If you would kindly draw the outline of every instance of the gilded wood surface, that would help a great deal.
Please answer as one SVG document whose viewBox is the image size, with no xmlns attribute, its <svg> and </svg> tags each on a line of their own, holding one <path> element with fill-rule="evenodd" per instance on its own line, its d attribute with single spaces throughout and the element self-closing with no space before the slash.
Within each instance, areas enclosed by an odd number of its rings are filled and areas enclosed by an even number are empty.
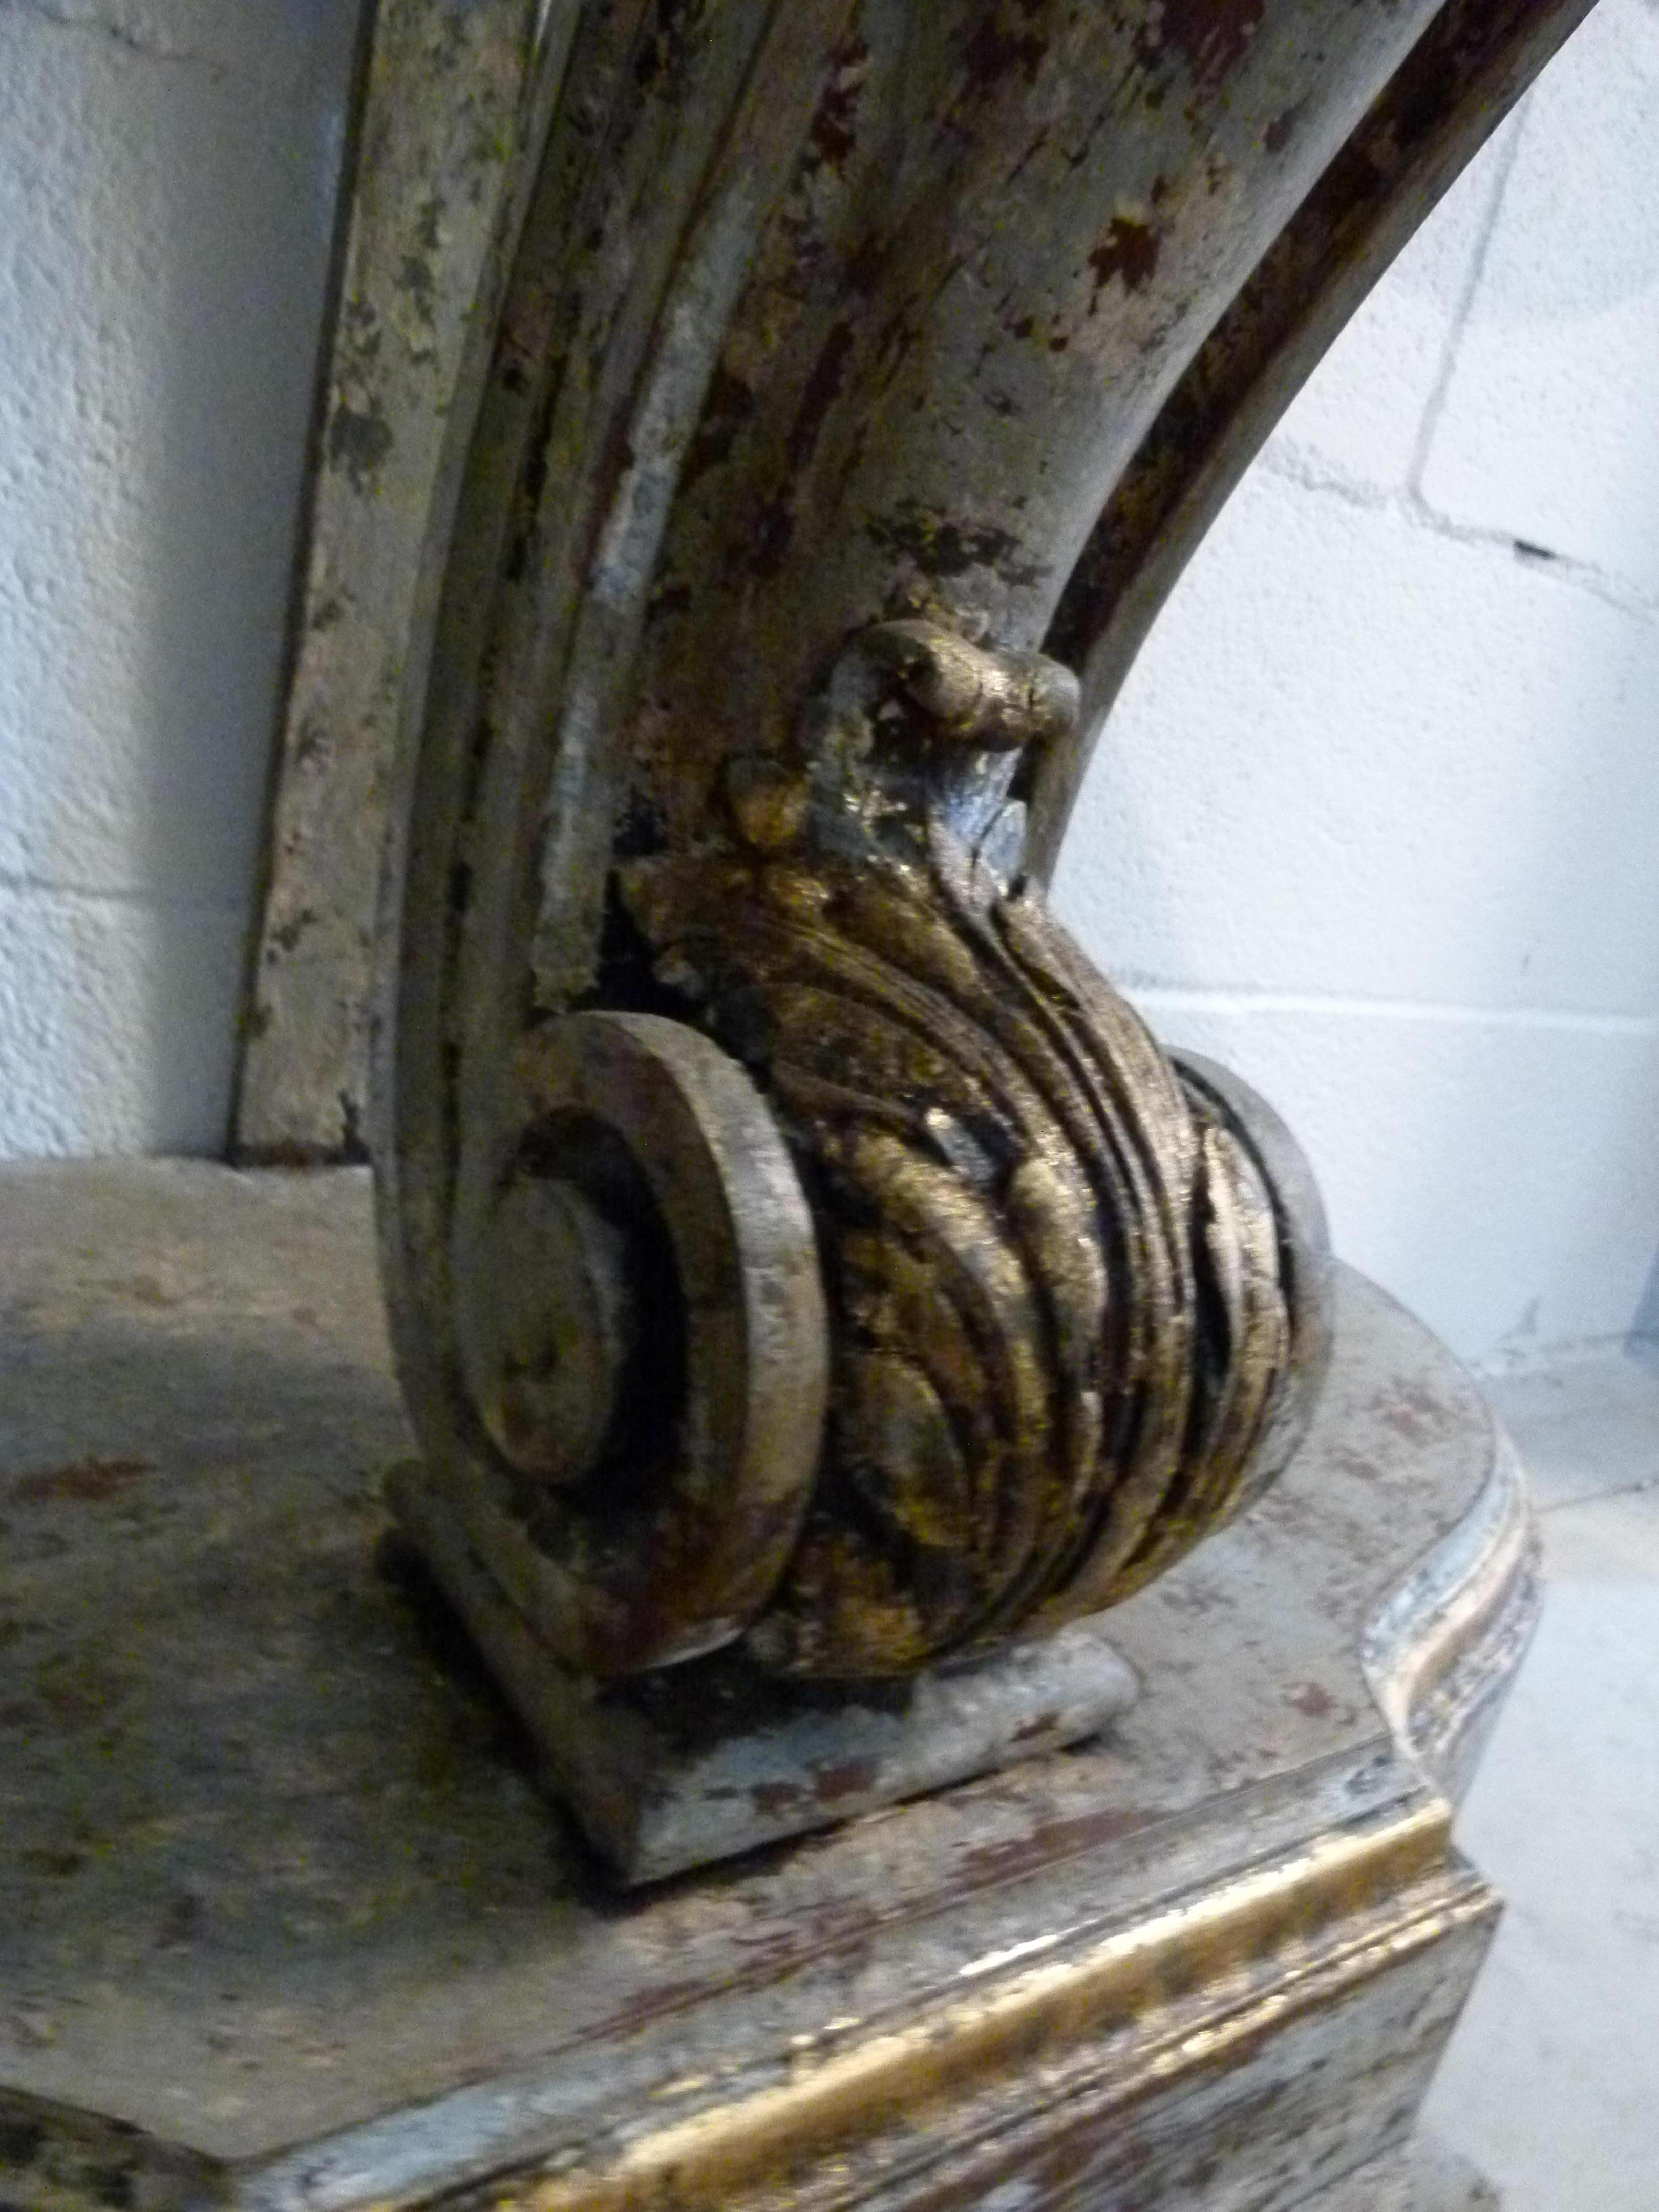
<svg viewBox="0 0 1659 2212">
<path fill-rule="evenodd" d="M 1083 737 L 1068 654 L 1098 677 L 1095 638 L 1140 568 L 1110 509 L 1194 374 L 1221 425 L 1251 397 L 1347 260 L 1328 234 L 1271 288 L 1282 314 L 1252 349 L 1205 350 L 1295 226 L 1312 186 L 1347 207 L 1389 103 L 1414 118 L 1413 153 L 1346 218 L 1353 254 L 1420 173 L 1422 148 L 1476 132 L 1464 110 L 1540 57 L 1547 9 L 1512 9 L 1479 33 L 1425 0 L 1325 21 L 1316 0 L 1252 0 L 1248 9 L 1079 9 L 1059 0 L 737 0 L 716 11 L 621 1 L 552 9 L 499 270 L 499 320 L 475 421 L 451 425 L 453 500 L 431 544 L 436 619 L 410 653 L 376 1098 L 389 1290 L 416 1427 L 469 1527 L 516 1525 L 566 1581 L 595 1672 L 629 1673 L 692 1645 L 649 1620 L 674 1594 L 634 1569 L 628 1501 L 643 1483 L 676 1528 L 714 1511 L 694 1448 L 630 1456 L 615 1422 L 579 1455 L 503 1447 L 503 1398 L 559 1398 L 580 1347 L 529 1324 L 562 1267 L 607 1310 L 667 1317 L 606 1401 L 690 1431 L 681 1324 L 703 1296 L 694 1273 L 655 1266 L 674 1241 L 672 1194 L 607 1214 L 582 1243 L 528 1068 L 572 1008 L 688 1022 L 742 1065 L 788 1147 L 825 1283 L 828 1420 L 796 1547 L 768 1593 L 741 1575 L 698 1616 L 781 1671 L 834 1678 L 898 1674 L 1121 1599 L 1237 1509 L 1292 1449 L 1319 1372 L 1321 1231 L 1293 1147 L 1224 1080 L 1180 1073 L 1044 912 L 1035 880 Z M 501 1191 L 539 1176 L 546 1236 L 495 1265 Z M 1442 42 L 1444 127 L 1425 121 L 1412 55 L 1420 38 Z M 1145 554 L 1184 496 L 1166 466 Z"/>
<path fill-rule="evenodd" d="M 1103 1739 L 705 1877 L 618 1901 L 532 1782 L 510 1716 L 408 1558 L 389 1547 L 372 1479 L 408 1451 L 373 1283 L 367 1186 L 360 1176 L 238 1177 L 202 1165 L 51 1165 L 0 1176 L 6 1392 L 0 1664 L 0 2082 L 11 2100 L 97 2107 L 231 2164 L 218 2182 L 252 2212 L 422 2202 L 494 2176 L 616 2191 L 694 2121 L 712 2160 L 743 2156 L 720 2112 L 787 2088 L 805 2144 L 833 2134 L 838 2085 L 884 2065 L 921 2021 L 963 2027 L 899 2125 L 799 2177 L 805 2203 L 950 2203 L 1024 2175 L 1040 2204 L 1139 2189 L 1150 2204 L 1286 2206 L 1404 2124 L 1484 1945 L 1490 1900 L 1443 1850 L 1445 1809 L 1401 1743 L 1471 1666 L 1501 1684 L 1532 1607 L 1521 1512 L 1474 1389 L 1412 1322 L 1346 1277 L 1331 1388 L 1306 1452 L 1252 1511 L 1112 1616 L 1147 1693 Z M 1157 2004 L 1141 2004 L 1139 1928 L 1171 1970 Z M 1384 1722 L 1368 1683 L 1375 1671 L 1411 1687 L 1402 1723 Z"/>
<path fill-rule="evenodd" d="M 830 684 L 800 762 L 735 763 L 737 849 L 630 860 L 622 870 L 623 900 L 653 951 L 656 978 L 763 1077 L 812 1197 L 834 1343 L 830 1424 L 805 1532 L 750 1648 L 782 1670 L 842 1676 L 903 1671 L 1024 1626 L 1100 1611 L 1152 1577 L 1267 1484 L 1296 1446 L 1317 1390 L 1328 1337 L 1323 1228 L 1315 1206 L 1298 1219 L 1241 1130 L 1200 1085 L 1185 1086 L 1140 1023 L 1022 884 L 1022 811 L 1006 794 L 1024 750 L 1070 728 L 1064 671 L 985 653 L 922 622 L 863 633 Z"/>
<path fill-rule="evenodd" d="M 1317 1377 L 1322 1270 L 1316 1212 L 1288 1202 L 1238 1116 L 1176 1073 L 1026 888 L 1024 798 L 1076 716 L 1070 676 L 1035 652 L 1089 526 L 1175 369 L 1277 231 L 1299 169 L 1328 155 L 1426 16 L 1402 9 L 1322 46 L 1288 4 L 1241 33 L 1028 4 L 1018 38 L 973 7 L 808 0 L 668 18 L 629 7 L 580 13 L 505 293 L 495 357 L 464 474 L 428 683 L 409 693 L 410 773 L 393 878 L 403 890 L 379 1095 L 389 1284 L 416 1424 L 466 1512 L 517 1514 L 565 1573 L 576 1553 L 627 1567 L 611 1514 L 633 1476 L 604 1437 L 548 1520 L 538 1472 L 501 1449 L 468 1316 L 501 1189 L 546 1116 L 522 1081 L 524 1036 L 577 1004 L 689 1018 L 727 1048 L 776 1110 L 811 1211 L 829 1294 L 830 1424 L 802 1537 L 772 1604 L 729 1606 L 768 1664 L 828 1676 L 895 1673 L 1122 1595 L 1228 1516 L 1291 1449 Z M 1293 105 L 1298 157 L 1264 172 L 1259 149 Z M 647 1666 L 661 1645 L 612 1636 L 605 1670 Z M 633 1395 L 666 1389 L 673 1362 L 637 1372 Z M 581 1585 L 612 1605 L 611 1567 Z"/>
<path fill-rule="evenodd" d="M 506 176 L 515 117 L 532 145 L 557 88 L 574 10 L 564 0 L 511 0 L 458 10 L 444 0 L 385 0 L 380 9 L 343 312 L 331 374 L 293 691 L 287 711 L 263 926 L 242 1067 L 237 1138 L 246 1152 L 327 1158 L 356 1144 L 366 1115 L 366 1058 L 377 859 L 393 783 L 398 698 L 421 647 L 420 544 L 430 513 L 445 511 L 445 422 L 473 404 L 464 360 L 468 303 L 482 282 L 486 317 L 501 271 L 486 250 Z M 1255 170 L 1297 179 L 1276 205 L 1283 228 L 1158 407 L 1150 431 L 1097 512 L 1046 642 L 1088 678 L 1079 741 L 1051 755 L 1036 795 L 1033 859 L 1040 874 L 1051 866 L 1089 742 L 1154 613 L 1214 512 L 1304 377 L 1417 222 L 1583 10 L 1582 0 L 1471 0 L 1443 8 L 1386 89 L 1331 155 L 1317 108 L 1288 98 L 1254 147 L 1241 140 L 1215 173 L 1223 201 Z M 1142 303 L 1151 332 L 1170 319 L 1155 283 L 1169 192 L 1150 204 L 1152 176 L 1108 208 L 1085 283 L 1115 312 Z M 869 116 L 863 90 L 883 45 L 855 23 L 836 51 L 811 127 L 817 200 L 830 199 Z M 1172 35 L 1192 47 L 1196 94 L 1186 116 L 1198 143 L 1221 81 L 1267 25 L 1255 5 L 1216 17 L 1184 10 Z M 692 453 L 698 474 L 720 464 L 740 441 L 755 395 L 741 349 L 714 379 Z M 963 32 L 981 76 L 1036 67 L 1042 27 L 988 5 Z M 884 527 L 972 570 L 1007 520 L 905 513 Z M 783 441 L 815 442 L 817 416 L 843 381 L 853 329 L 830 318 L 832 337 Z M 1012 362 L 1052 335 L 1047 319 L 1012 307 L 988 359 Z M 1051 137 L 1093 160 L 1100 137 L 1045 112 Z M 786 511 L 761 501 L 755 537 L 739 556 L 773 542 Z M 543 33 L 540 71 L 532 73 L 527 27 L 535 11 Z M 955 110 L 977 131 L 988 113 L 975 93 Z M 664 574 L 664 607 L 684 601 L 686 574 Z M 890 344 L 903 347 L 915 315 L 900 303 Z M 793 313 L 787 271 L 773 289 L 778 311 Z M 1316 41 L 1320 11 L 1307 9 L 1304 33 Z"/>
</svg>

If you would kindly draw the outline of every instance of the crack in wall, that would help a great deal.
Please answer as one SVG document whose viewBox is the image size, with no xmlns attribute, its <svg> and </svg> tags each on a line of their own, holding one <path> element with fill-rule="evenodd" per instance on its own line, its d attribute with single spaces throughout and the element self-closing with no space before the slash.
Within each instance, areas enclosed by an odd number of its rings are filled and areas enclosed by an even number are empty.
<svg viewBox="0 0 1659 2212">
<path fill-rule="evenodd" d="M 196 68 L 216 77 L 222 73 L 208 58 L 188 48 L 170 46 L 144 35 L 127 23 L 99 13 L 77 13 L 61 0 L 0 0 L 0 21 L 9 17 L 38 21 L 47 27 L 108 42 L 127 54 L 159 64 Z"/>
<path fill-rule="evenodd" d="M 1506 126 L 1508 142 L 1500 144 L 1475 245 L 1444 332 L 1438 371 L 1422 414 L 1407 481 L 1411 490 L 1421 498 L 1423 482 L 1455 369 L 1463 339 L 1483 280 L 1510 180 L 1517 161 L 1533 102 L 1530 92 L 1518 104 Z"/>
<path fill-rule="evenodd" d="M 1432 505 L 1416 486 L 1390 487 L 1350 477 L 1291 441 L 1279 441 L 1265 448 L 1256 465 L 1266 473 L 1313 495 L 1333 498 L 1367 515 L 1392 517 L 1413 528 L 1470 549 L 1498 554 L 1595 599 L 1621 612 L 1650 621 L 1659 616 L 1659 596 L 1597 565 L 1519 538 L 1499 526 L 1464 523 Z"/>
</svg>

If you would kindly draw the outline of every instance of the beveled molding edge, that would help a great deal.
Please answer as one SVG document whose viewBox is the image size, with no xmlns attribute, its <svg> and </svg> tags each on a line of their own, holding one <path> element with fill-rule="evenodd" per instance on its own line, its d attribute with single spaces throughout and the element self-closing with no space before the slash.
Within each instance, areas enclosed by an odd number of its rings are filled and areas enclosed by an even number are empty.
<svg viewBox="0 0 1659 2212">
<path fill-rule="evenodd" d="M 1067 1951 L 1062 1929 L 1031 1965 L 994 1954 L 959 1971 L 988 1977 L 988 1988 L 860 2035 L 857 2021 L 805 2039 L 732 2081 L 707 2075 L 664 2083 L 571 2144 L 568 2122 L 539 2153 L 523 2143 L 544 2084 L 504 2081 L 489 2098 L 503 2135 L 516 2139 L 504 2162 L 458 2113 L 459 2141 L 449 2141 L 447 2106 L 477 2102 L 478 2090 L 374 2122 L 335 2139 L 240 2167 L 223 2166 L 121 2124 L 14 2094 L 0 2094 L 0 2149 L 27 2191 L 23 2203 L 70 2207 L 142 2204 L 144 2212 L 221 2205 L 247 2212 L 384 2212 L 441 2203 L 463 2212 L 724 2212 L 787 2188 L 792 2208 L 861 2202 L 921 2127 L 932 2129 L 953 2160 L 999 2160 L 1008 2114 L 973 2109 L 1015 2075 L 1032 2093 L 1018 2121 L 1024 2135 L 1055 2124 L 1076 2099 L 1115 2113 L 1249 2059 L 1262 2045 L 1463 1933 L 1484 1940 L 1499 1911 L 1494 1893 L 1449 1851 L 1449 1809 L 1427 1796 L 1406 1812 L 1319 1839 Z"/>
<path fill-rule="evenodd" d="M 1403 1763 L 1388 1761 L 1346 1822 L 1320 1791 L 1308 1803 L 1314 1832 L 1295 1842 L 1243 1791 L 1237 1814 L 1246 1833 L 1232 1871 L 1193 1880 L 1152 1908 L 1062 1922 L 1052 1934 L 975 1961 L 896 2020 L 851 2021 L 757 2053 L 728 2073 L 662 2079 L 600 2111 L 534 2119 L 545 2082 L 501 2081 L 485 2113 L 472 2092 L 427 2106 L 413 2137 L 393 2118 L 242 2171 L 230 2193 L 245 2212 L 339 2212 L 443 2202 L 466 2212 L 724 2212 L 785 2187 L 793 2212 L 859 2201 L 921 2126 L 957 2160 L 977 2155 L 973 2114 L 1017 2073 L 1031 2101 L 1020 2126 L 1040 2135 L 1063 2100 L 1079 2097 L 1105 2116 L 1192 2087 L 1312 2016 L 1340 2008 L 1370 1984 L 1465 1933 L 1483 1950 L 1502 1909 L 1497 1895 L 1452 1846 L 1453 1806 L 1534 1623 L 1538 1608 L 1536 1527 L 1514 1447 L 1493 1420 L 1490 1474 L 1473 1506 L 1374 1613 L 1361 1648 L 1367 1680 Z M 994 2166 L 1007 2113 L 984 2119 L 982 2155 Z"/>
<path fill-rule="evenodd" d="M 99 2116 L 0 2092 L 0 2180 L 29 2206 L 139 2205 L 147 2212 L 219 2203 L 247 2212 L 357 2212 L 444 2203 L 468 2212 L 725 2212 L 787 2183 L 792 2209 L 860 2202 L 921 2126 L 952 2160 L 1000 2157 L 1010 2083 L 1018 2080 L 1021 2138 L 1060 2127 L 1060 2104 L 1079 2099 L 1103 2118 L 1184 2091 L 1462 1934 L 1483 1948 L 1501 1909 L 1496 1894 L 1452 1848 L 1453 1808 L 1538 1615 L 1536 1525 L 1514 1448 L 1494 1419 L 1490 1474 L 1474 1505 L 1374 1614 L 1361 1646 L 1367 1680 L 1404 1763 L 1384 1756 L 1345 1820 L 1327 1788 L 1310 1795 L 1301 1837 L 1247 1789 L 1235 1802 L 1242 1842 L 1228 1872 L 1192 1870 L 1170 1894 L 1112 1913 L 1080 1905 L 1041 1936 L 975 1959 L 897 2016 L 835 2022 L 686 2079 L 669 2048 L 647 2055 L 610 2098 L 575 2111 L 555 2094 L 558 2066 L 464 2087 L 290 2150 L 228 2166 Z"/>
<path fill-rule="evenodd" d="M 1483 1945 L 1499 1908 L 1491 1889 L 1449 1850 L 1449 1807 L 1431 1792 L 1414 1796 L 1115 1924 L 1065 1928 L 958 1968 L 956 1990 L 890 2020 L 837 2021 L 741 2065 L 665 2081 L 610 2112 L 568 2113 L 538 2154 L 523 2144 L 539 2099 L 534 2081 L 501 2084 L 490 2118 L 518 2146 L 492 2166 L 477 2134 L 465 2148 L 446 2128 L 444 2106 L 477 2103 L 465 2094 L 414 2116 L 426 2173 L 416 2176 L 409 2143 L 386 2122 L 235 2176 L 231 2200 L 245 2212 L 326 2212 L 437 2203 L 466 2212 L 726 2212 L 752 2203 L 806 2208 L 910 2201 L 879 2194 L 915 2156 L 986 2164 L 985 2187 L 1001 2180 L 1011 2126 L 1024 2139 L 1060 2125 L 1079 2101 L 1103 2116 L 1183 2093 L 1462 1934 Z M 1358 2160 L 1388 2147 L 1380 2140 L 1356 2145 Z M 480 2115 L 457 2111 L 463 2136 Z"/>
<path fill-rule="evenodd" d="M 238 2166 L 220 2164 L 122 2124 L 15 2093 L 0 2093 L 0 2173 L 29 2206 L 123 2206 L 163 2212 L 218 2204 L 246 2212 L 331 2212 L 442 2203 L 465 2212 L 732 2212 L 751 2201 L 819 2208 L 863 2201 L 926 2128 L 954 2162 L 1000 2161 L 1011 2115 L 985 2100 L 1015 2077 L 1028 2092 L 1012 2121 L 1026 2142 L 1085 2107 L 1103 2118 L 1245 2062 L 1259 2048 L 1462 1933 L 1481 1939 L 1498 1911 L 1492 1892 L 1449 1851 L 1449 1808 L 1424 1791 L 1409 1800 L 1115 1925 L 1070 1929 L 969 1962 L 956 1976 L 962 1992 L 890 2021 L 837 2023 L 734 2074 L 665 2081 L 617 2112 L 553 2119 L 546 2083 L 530 2077 L 477 2086 L 298 2150 Z M 548 2142 L 526 2148 L 539 2107 Z"/>
<path fill-rule="evenodd" d="M 1540 1542 L 1536 1517 L 1516 1447 L 1490 1407 L 1492 1469 L 1474 1506 L 1429 1554 L 1375 1615 L 1361 1644 L 1361 1661 L 1373 1695 L 1399 1746 L 1455 1806 L 1468 1786 L 1538 1620 L 1541 1606 Z"/>
<path fill-rule="evenodd" d="M 527 2176 L 515 2185 L 488 2183 L 457 2203 L 534 2212 L 645 2212 L 672 2200 L 678 2212 L 721 2212 L 758 2187 L 792 2181 L 832 2203 L 852 2192 L 811 2167 L 873 2142 L 893 2126 L 913 2128 L 928 2107 L 958 2106 L 1017 2068 L 1032 2075 L 1090 2051 L 1097 2069 L 1109 2069 L 1125 2100 L 1190 2071 L 1217 2068 L 1298 2013 L 1337 2002 L 1345 1990 L 1492 1910 L 1483 1884 L 1445 1863 L 1449 1826 L 1443 1808 L 1429 1802 L 1403 1820 L 1355 1834 L 1335 1834 L 1101 1938 L 1076 1954 L 1032 1966 L 979 1996 L 952 2002 L 802 2068 L 799 2077 L 641 2134 L 605 2169 Z M 951 2124 L 952 2154 L 969 2147 Z"/>
</svg>

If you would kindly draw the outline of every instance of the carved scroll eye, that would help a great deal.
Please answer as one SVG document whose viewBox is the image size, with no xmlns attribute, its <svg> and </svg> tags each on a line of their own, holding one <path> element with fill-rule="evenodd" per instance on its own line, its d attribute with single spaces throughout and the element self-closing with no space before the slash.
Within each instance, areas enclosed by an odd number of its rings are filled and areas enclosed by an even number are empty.
<svg viewBox="0 0 1659 2212">
<path fill-rule="evenodd" d="M 795 1542 L 817 1467 L 827 1396 L 828 1334 L 812 1219 L 772 1112 L 742 1069 L 698 1031 L 653 1016 L 588 1012 L 554 1021 L 526 1042 L 520 1077 L 532 1115 L 508 1170 L 459 1256 L 464 1373 L 476 1414 L 509 1479 L 529 1604 L 543 1637 L 573 1665 L 603 1676 L 685 1659 L 738 1636 L 772 1594 Z"/>
</svg>

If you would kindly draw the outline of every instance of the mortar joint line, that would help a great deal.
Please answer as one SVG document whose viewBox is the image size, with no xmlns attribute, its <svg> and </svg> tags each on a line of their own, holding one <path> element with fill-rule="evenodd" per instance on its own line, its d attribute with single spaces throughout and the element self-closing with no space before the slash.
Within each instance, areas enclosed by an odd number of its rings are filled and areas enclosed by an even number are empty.
<svg viewBox="0 0 1659 2212">
<path fill-rule="evenodd" d="M 1334 498 L 1357 512 L 1375 515 L 1393 514 L 1407 526 L 1470 549 L 1497 553 L 1589 595 L 1622 612 L 1650 620 L 1659 615 L 1659 594 L 1577 557 L 1530 546 L 1501 527 L 1462 522 L 1429 502 L 1410 487 L 1391 489 L 1356 479 L 1311 459 L 1304 450 L 1274 443 L 1264 450 L 1260 464 L 1267 473 L 1314 495 Z"/>
</svg>

